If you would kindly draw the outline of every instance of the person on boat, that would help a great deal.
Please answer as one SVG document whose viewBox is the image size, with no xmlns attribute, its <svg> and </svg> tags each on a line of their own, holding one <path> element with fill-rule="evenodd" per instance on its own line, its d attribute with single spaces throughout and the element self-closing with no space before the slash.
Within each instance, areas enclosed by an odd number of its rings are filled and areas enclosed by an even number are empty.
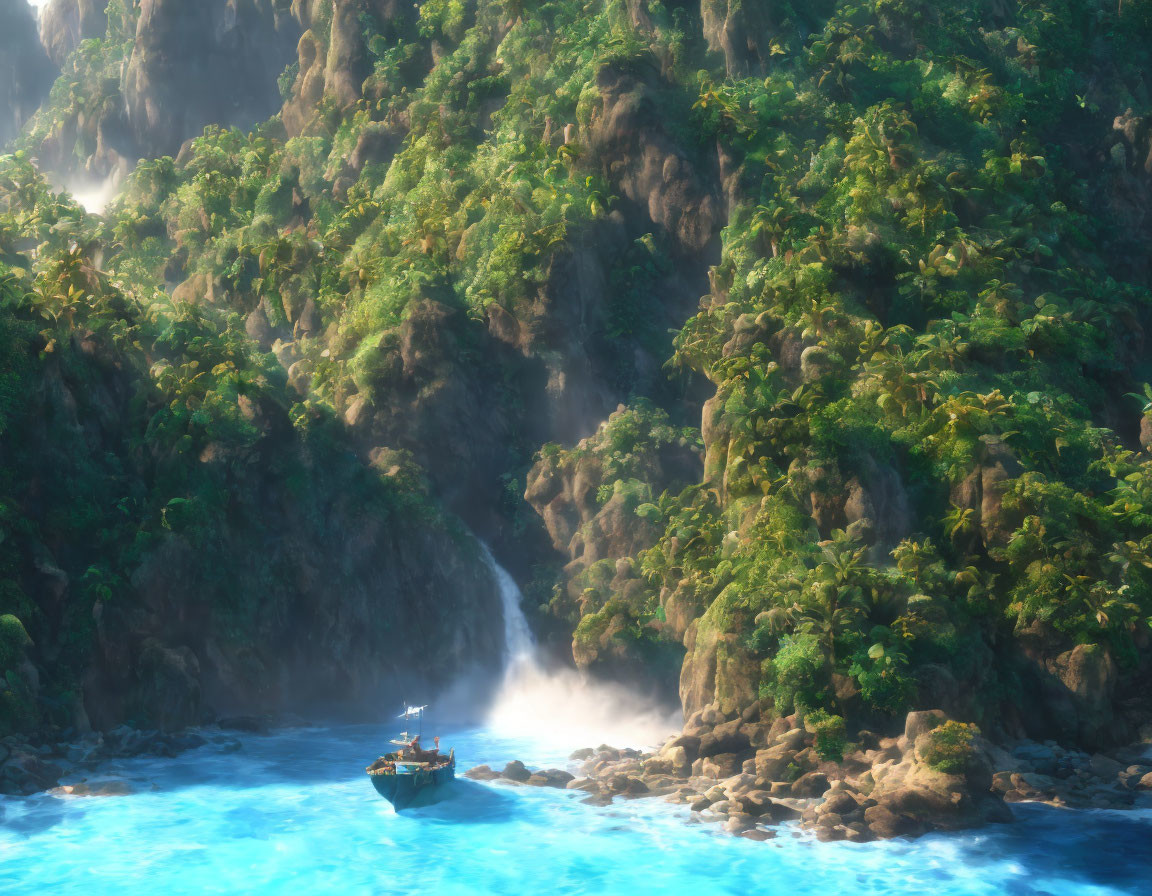
<svg viewBox="0 0 1152 896">
<path fill-rule="evenodd" d="M 425 750 L 420 747 L 419 742 L 420 736 L 416 735 L 408 745 L 408 750 L 415 761 L 435 764 L 440 760 L 439 749 L 439 737 L 434 737 L 435 748 L 432 750 Z"/>
</svg>

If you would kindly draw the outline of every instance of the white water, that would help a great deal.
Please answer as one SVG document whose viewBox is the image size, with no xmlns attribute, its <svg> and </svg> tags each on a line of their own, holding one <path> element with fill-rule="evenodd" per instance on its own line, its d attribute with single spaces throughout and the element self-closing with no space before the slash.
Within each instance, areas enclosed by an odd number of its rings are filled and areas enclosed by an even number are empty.
<svg viewBox="0 0 1152 896">
<path fill-rule="evenodd" d="M 1043 896 L 1147 896 L 1152 864 L 1152 820 L 1146 812 L 1075 812 L 1018 804 L 1019 823 L 966 833 L 873 844 L 817 843 L 786 825 L 770 842 L 757 843 L 723 834 L 716 825 L 690 824 L 687 808 L 655 799 L 617 801 L 609 809 L 583 805 L 583 792 L 457 780 L 440 803 L 398 814 L 367 782 L 362 768 L 391 733 L 391 725 L 288 730 L 269 737 L 242 735 L 239 750 L 225 746 L 233 737 L 206 731 L 211 743 L 174 759 L 134 759 L 105 765 L 100 772 L 128 784 L 129 796 L 72 797 L 41 794 L 26 798 L 0 797 L 0 895 L 9 896 L 200 896 L 204 894 L 335 894 L 339 896 L 508 896 L 512 894 L 563 896 Z M 497 765 L 516 755 L 532 766 L 563 765 L 566 751 L 552 751 L 529 739 L 508 739 L 498 732 L 469 729 L 445 732 L 467 762 Z"/>
<path fill-rule="evenodd" d="M 66 188 L 80 206 L 88 213 L 99 215 L 103 213 L 107 206 L 116 196 L 119 191 L 120 176 L 113 173 L 100 182 L 80 181 L 70 184 Z"/>
<path fill-rule="evenodd" d="M 505 671 L 501 689 L 486 721 L 492 730 L 511 737 L 528 737 L 537 741 L 570 748 L 607 743 L 616 746 L 650 747 L 658 744 L 681 728 L 680 712 L 659 707 L 620 686 L 593 680 L 570 668 L 548 669 L 540 662 L 537 647 L 521 608 L 522 595 L 514 580 L 495 560 L 485 546 L 485 553 L 500 590 L 505 627 Z"/>
</svg>

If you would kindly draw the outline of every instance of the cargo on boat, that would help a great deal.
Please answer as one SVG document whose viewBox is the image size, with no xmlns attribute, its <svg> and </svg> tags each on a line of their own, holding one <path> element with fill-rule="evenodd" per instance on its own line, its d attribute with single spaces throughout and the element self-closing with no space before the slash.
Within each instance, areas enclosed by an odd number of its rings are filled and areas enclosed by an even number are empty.
<svg viewBox="0 0 1152 896">
<path fill-rule="evenodd" d="M 425 750 L 421 745 L 423 706 L 406 708 L 399 716 L 409 722 L 416 718 L 418 729 L 416 734 L 404 731 L 390 742 L 399 748 L 381 756 L 365 769 L 375 789 L 399 811 L 419 802 L 430 801 L 439 787 L 455 779 L 455 766 L 454 749 L 445 755 L 440 752 L 438 736 L 433 750 Z"/>
</svg>

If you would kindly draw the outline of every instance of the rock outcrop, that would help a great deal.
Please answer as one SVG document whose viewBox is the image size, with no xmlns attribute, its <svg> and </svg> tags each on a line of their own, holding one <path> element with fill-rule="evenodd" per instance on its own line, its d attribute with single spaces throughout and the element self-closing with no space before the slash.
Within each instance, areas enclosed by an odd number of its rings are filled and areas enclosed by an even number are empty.
<svg viewBox="0 0 1152 896">
<path fill-rule="evenodd" d="M 51 0 L 41 9 L 39 30 L 41 41 L 50 58 L 58 68 L 62 67 L 67 59 L 83 40 L 101 38 L 105 35 L 108 23 L 105 0 Z"/>
<path fill-rule="evenodd" d="M 47 97 L 57 70 L 38 40 L 33 9 L 25 0 L 0 0 L 0 149 L 10 142 Z"/>
<path fill-rule="evenodd" d="M 313 20 L 316 0 L 293 0 L 293 10 L 300 21 L 313 26 L 303 33 L 296 48 L 296 76 L 282 113 L 283 124 L 291 136 L 307 132 L 325 96 L 340 108 L 348 108 L 363 95 L 365 81 L 373 71 L 372 59 L 363 22 L 367 17 L 386 40 L 413 33 L 418 16 L 414 6 L 392 0 L 334 0 L 329 4 L 330 14 L 323 23 L 323 30 Z M 421 68 L 431 67 L 431 55 L 424 52 L 414 64 Z"/>
<path fill-rule="evenodd" d="M 1152 791 L 1152 765 L 1138 750 L 1095 755 L 1065 750 L 1050 742 L 1016 741 L 1005 750 L 986 741 L 972 725 L 952 721 L 941 710 L 909 713 L 901 736 L 884 738 L 863 730 L 844 755 L 833 750 L 797 716 L 760 720 L 753 709 L 735 718 L 712 705 L 690 716 L 683 732 L 652 753 L 603 745 L 571 754 L 579 773 L 565 786 L 588 794 L 584 801 L 603 806 L 616 798 L 661 798 L 688 806 L 700 820 L 720 825 L 727 832 L 757 840 L 772 839 L 782 823 L 810 830 L 821 840 L 868 841 L 971 828 L 1014 820 L 1008 803 L 1039 800 L 1054 805 L 1105 808 L 1130 808 Z M 529 772 L 513 763 L 503 774 L 482 767 L 469 774 L 480 780 L 528 780 Z"/>
<path fill-rule="evenodd" d="M 173 0 L 141 0 L 135 41 L 124 76 L 123 90 L 128 126 L 141 156 L 175 154 L 183 141 L 200 133 L 208 123 L 247 128 L 273 114 L 282 103 L 276 79 L 291 61 L 302 30 L 300 22 L 274 0 L 211 0 L 190 4 Z"/>
<path fill-rule="evenodd" d="M 637 212 L 668 233 L 684 253 L 701 253 L 708 249 L 722 224 L 723 212 L 712 178 L 704 177 L 688 153 L 669 133 L 659 109 L 660 83 L 656 72 L 638 75 L 633 71 L 606 65 L 597 77 L 601 105 L 593 114 L 587 141 L 597 161 L 624 196 L 634 204 Z"/>
</svg>

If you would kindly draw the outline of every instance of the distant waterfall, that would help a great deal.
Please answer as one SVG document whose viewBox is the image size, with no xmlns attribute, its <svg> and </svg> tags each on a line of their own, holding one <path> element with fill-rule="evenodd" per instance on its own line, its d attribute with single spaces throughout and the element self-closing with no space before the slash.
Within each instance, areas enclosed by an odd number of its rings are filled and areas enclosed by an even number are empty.
<svg viewBox="0 0 1152 896">
<path fill-rule="evenodd" d="M 591 680 L 568 668 L 547 671 L 539 662 L 535 642 L 521 607 L 522 595 L 511 575 L 497 563 L 485 545 L 484 552 L 500 591 L 504 616 L 505 646 L 504 678 L 488 717 L 488 724 L 505 734 L 549 741 L 574 748 L 608 743 L 615 746 L 651 746 L 661 743 L 668 735 L 680 731 L 681 713 L 659 708 L 619 685 Z"/>
</svg>

